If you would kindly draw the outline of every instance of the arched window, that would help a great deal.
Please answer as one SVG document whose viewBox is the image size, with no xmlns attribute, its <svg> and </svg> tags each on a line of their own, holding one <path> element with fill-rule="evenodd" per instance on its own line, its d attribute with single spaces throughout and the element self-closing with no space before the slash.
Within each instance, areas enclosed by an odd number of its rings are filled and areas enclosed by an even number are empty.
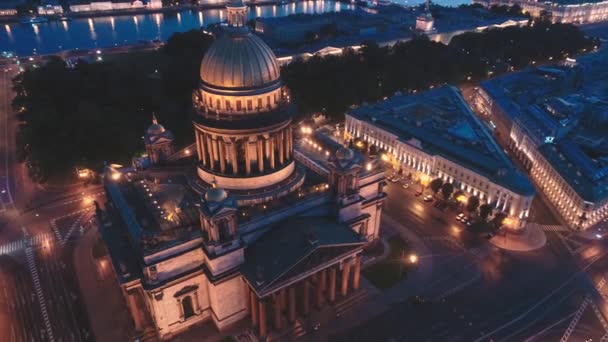
<svg viewBox="0 0 608 342">
<path fill-rule="evenodd" d="M 187 319 L 195 315 L 193 304 L 191 296 L 186 296 L 181 301 L 184 319 Z"/>
</svg>

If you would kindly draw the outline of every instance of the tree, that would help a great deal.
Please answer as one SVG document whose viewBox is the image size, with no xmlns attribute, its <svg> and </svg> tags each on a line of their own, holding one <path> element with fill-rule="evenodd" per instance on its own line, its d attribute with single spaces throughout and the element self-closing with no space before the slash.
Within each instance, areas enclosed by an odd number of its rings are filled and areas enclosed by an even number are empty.
<svg viewBox="0 0 608 342">
<path fill-rule="evenodd" d="M 537 23 L 551 23 L 552 21 L 552 12 L 545 10 L 541 10 L 538 17 L 537 18 Z"/>
<path fill-rule="evenodd" d="M 338 35 L 338 28 L 336 24 L 334 23 L 330 23 L 324 25 L 320 27 L 319 31 L 319 35 L 323 38 L 330 38 L 334 37 Z"/>
<path fill-rule="evenodd" d="M 450 183 L 444 183 L 441 188 L 441 191 L 443 196 L 445 200 L 448 200 L 451 196 L 454 190 L 454 188 L 452 184 Z"/>
<path fill-rule="evenodd" d="M 489 216 L 492 212 L 493 208 L 491 205 L 487 204 L 482 204 L 479 209 L 480 213 L 480 217 L 484 220 L 487 220 Z"/>
<path fill-rule="evenodd" d="M 16 138 L 18 157 L 25 162 L 31 177 L 38 182 L 70 176 L 76 166 L 99 170 L 105 161 L 128 164 L 132 157 L 143 152 L 142 134 L 151 121 L 151 113 L 156 112 L 162 124 L 174 133 L 177 145 L 187 145 L 194 139 L 191 125 L 192 91 L 198 85 L 200 61 L 214 37 L 194 31 L 173 35 L 162 50 L 141 52 L 113 56 L 109 61 L 91 64 L 81 61 L 70 69 L 60 57 L 51 57 L 46 64 L 38 68 L 27 69 L 15 79 L 13 85 L 17 95 L 12 103 L 15 109 L 26 108 L 19 114 L 21 122 Z"/>
<path fill-rule="evenodd" d="M 479 198 L 475 196 L 470 196 L 472 197 L 469 197 L 467 202 L 466 209 L 469 213 L 474 213 L 477 209 L 478 208 L 480 203 Z"/>
<path fill-rule="evenodd" d="M 500 212 L 495 215 L 494 216 L 492 223 L 494 227 L 494 229 L 498 229 L 503 226 L 504 222 L 504 221 L 507 217 L 506 213 Z"/>
<path fill-rule="evenodd" d="M 37 14 L 37 7 L 39 3 L 39 2 L 30 0 L 16 6 L 15 9 L 16 9 L 18 14 L 21 15 L 28 15 Z"/>
<path fill-rule="evenodd" d="M 443 184 L 443 180 L 439 179 L 441 178 L 437 178 L 433 180 L 432 180 L 429 185 L 434 194 L 437 194 L 440 190 Z"/>
</svg>

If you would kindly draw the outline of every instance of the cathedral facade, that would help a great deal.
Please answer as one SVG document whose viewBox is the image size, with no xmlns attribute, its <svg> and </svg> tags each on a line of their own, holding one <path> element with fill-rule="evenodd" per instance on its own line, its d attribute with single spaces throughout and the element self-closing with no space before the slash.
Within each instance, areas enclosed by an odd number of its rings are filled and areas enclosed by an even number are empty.
<svg viewBox="0 0 608 342">
<path fill-rule="evenodd" d="M 314 308 L 331 303 L 359 287 L 363 247 L 378 238 L 384 195 L 384 174 L 382 166 L 329 137 L 311 135 L 298 137 L 293 127 L 291 112 L 275 55 L 269 47 L 245 27 L 246 7 L 240 2 L 227 5 L 228 26 L 206 53 L 201 65 L 200 86 L 193 92 L 193 103 L 197 114 L 194 123 L 196 153 L 194 169 L 167 166 L 173 153 L 172 136 L 156 122 L 147 131 L 151 168 L 144 170 L 106 168 L 105 174 L 106 205 L 109 221 L 101 230 L 137 331 L 167 339 L 197 324 L 211 322 L 220 331 L 242 320 L 247 320 L 259 336 L 266 337 L 286 328 L 300 317 L 304 317 Z M 162 136 L 162 144 L 153 144 L 157 136 Z"/>
</svg>

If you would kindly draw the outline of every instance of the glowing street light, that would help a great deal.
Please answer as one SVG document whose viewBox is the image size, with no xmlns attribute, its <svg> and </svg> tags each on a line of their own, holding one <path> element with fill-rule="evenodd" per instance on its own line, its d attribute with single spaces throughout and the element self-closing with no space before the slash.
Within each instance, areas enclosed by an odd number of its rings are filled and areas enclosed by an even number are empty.
<svg viewBox="0 0 608 342">
<path fill-rule="evenodd" d="M 113 172 L 111 176 L 111 179 L 115 181 L 119 180 L 121 178 L 121 174 L 118 172 Z"/>
<path fill-rule="evenodd" d="M 408 259 L 411 264 L 415 264 L 417 263 L 419 259 L 417 255 L 415 254 L 410 254 L 408 257 Z"/>
</svg>

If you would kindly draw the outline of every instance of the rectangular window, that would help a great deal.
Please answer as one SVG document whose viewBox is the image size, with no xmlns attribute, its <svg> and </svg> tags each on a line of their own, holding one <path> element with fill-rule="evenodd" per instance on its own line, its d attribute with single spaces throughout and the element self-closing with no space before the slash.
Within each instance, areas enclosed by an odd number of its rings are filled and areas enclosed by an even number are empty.
<svg viewBox="0 0 608 342">
<path fill-rule="evenodd" d="M 227 100 L 225 102 L 226 109 L 229 110 L 231 109 L 230 102 L 231 101 Z"/>
<path fill-rule="evenodd" d="M 247 108 L 248 110 L 252 110 L 253 108 L 253 102 L 252 100 L 248 100 L 247 103 Z"/>
<path fill-rule="evenodd" d="M 263 105 L 262 102 L 262 98 L 258 98 L 258 105 L 257 103 L 258 109 L 261 109 Z"/>
<path fill-rule="evenodd" d="M 241 111 L 242 109 L 242 105 L 241 100 L 237 100 L 236 105 L 237 108 L 236 109 L 237 111 Z"/>
<path fill-rule="evenodd" d="M 271 101 L 270 96 L 267 96 L 267 106 L 270 106 L 271 105 Z"/>
</svg>

